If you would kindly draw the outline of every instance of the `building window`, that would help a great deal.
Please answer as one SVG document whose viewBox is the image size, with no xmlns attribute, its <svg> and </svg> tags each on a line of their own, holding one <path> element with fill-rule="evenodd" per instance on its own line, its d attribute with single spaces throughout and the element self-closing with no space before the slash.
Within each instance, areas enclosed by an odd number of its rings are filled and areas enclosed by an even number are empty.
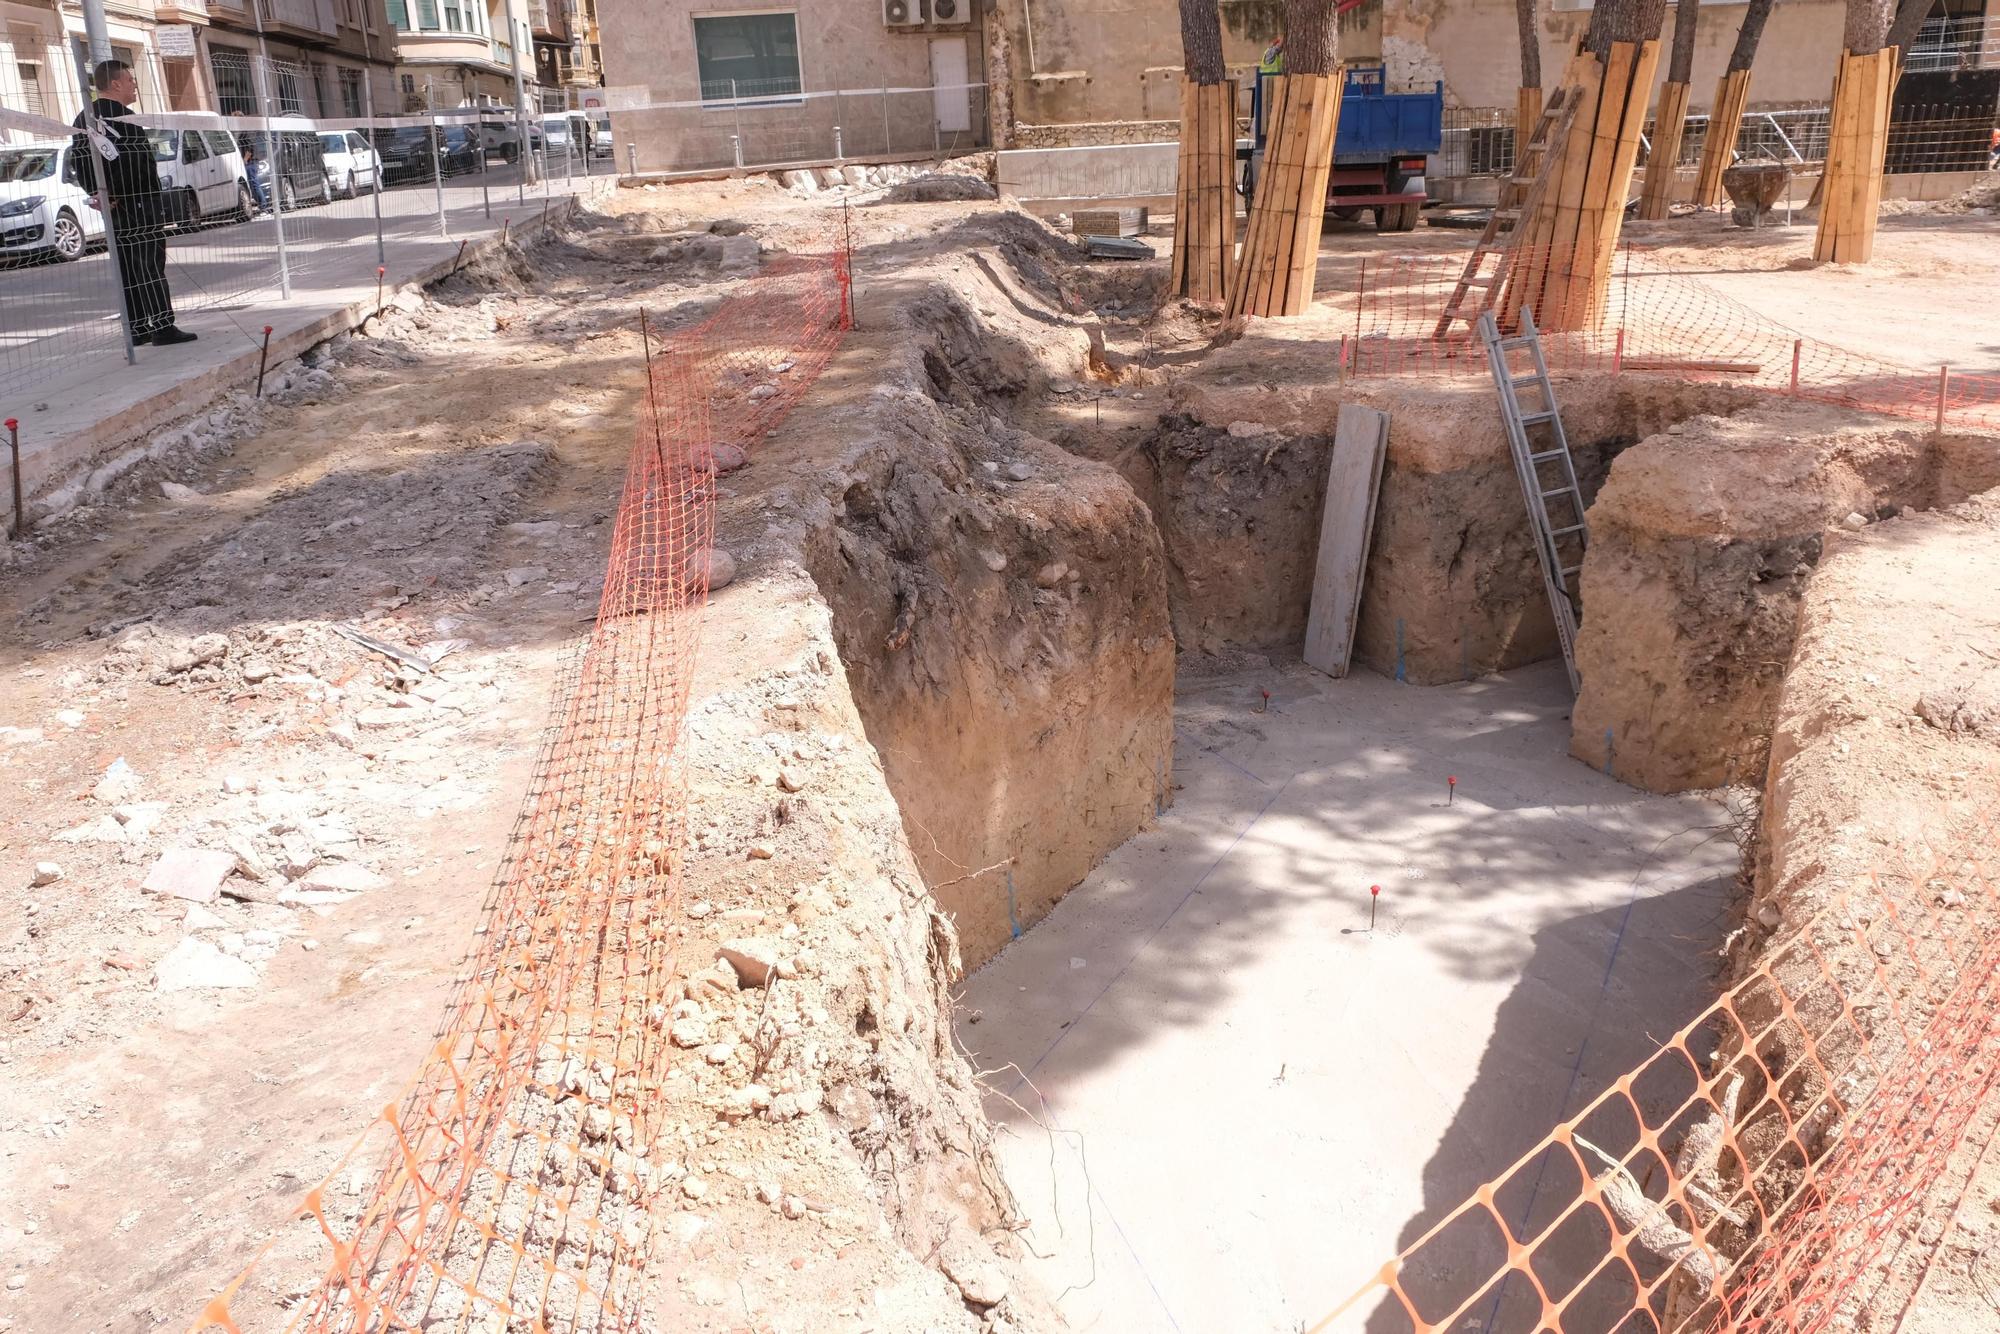
<svg viewBox="0 0 2000 1334">
<path fill-rule="evenodd" d="M 210 43 L 208 48 L 220 113 L 226 115 L 253 115 L 257 113 L 257 99 L 248 50 Z"/>
<path fill-rule="evenodd" d="M 41 65 L 37 62 L 17 62 L 17 72 L 24 99 L 24 108 L 30 115 L 47 115 L 47 106 L 42 92 Z"/>
<path fill-rule="evenodd" d="M 462 32 L 469 31 L 461 11 L 460 0 L 444 0 L 444 25 L 450 32 Z"/>
<path fill-rule="evenodd" d="M 344 115 L 351 117 L 361 117 L 364 113 L 364 102 L 361 83 L 362 75 L 360 71 L 344 68 L 339 69 L 339 82 L 341 99 Z"/>
<path fill-rule="evenodd" d="M 398 31 L 410 31 L 409 14 L 406 0 L 388 0 L 386 8 L 390 24 Z"/>
<path fill-rule="evenodd" d="M 699 17 L 693 19 L 699 79 L 704 100 L 755 97 L 759 98 L 792 96 L 802 92 L 796 14 L 791 12 Z"/>
<path fill-rule="evenodd" d="M 275 96 L 278 114 L 301 114 L 303 107 L 298 76 L 296 68 L 287 64 L 275 63 Z"/>
<path fill-rule="evenodd" d="M 417 0 L 417 18 L 419 28 L 423 31 L 434 32 L 440 30 L 438 11 L 436 0 Z"/>
</svg>

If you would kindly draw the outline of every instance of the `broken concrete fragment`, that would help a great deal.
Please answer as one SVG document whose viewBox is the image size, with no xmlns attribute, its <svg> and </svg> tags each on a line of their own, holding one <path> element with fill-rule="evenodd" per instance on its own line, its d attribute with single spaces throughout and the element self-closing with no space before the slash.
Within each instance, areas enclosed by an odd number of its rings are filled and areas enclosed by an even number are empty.
<svg viewBox="0 0 2000 1334">
<path fill-rule="evenodd" d="M 112 761 L 92 791 L 92 796 L 99 802 L 108 806 L 116 806 L 131 802 L 138 795 L 141 785 L 140 777 L 130 766 L 122 756 Z"/>
<path fill-rule="evenodd" d="M 163 993 L 190 990 L 254 987 L 260 981 L 255 966 L 240 959 L 232 957 L 208 942 L 194 937 L 186 937 L 155 966 L 155 984 Z"/>
<path fill-rule="evenodd" d="M 62 878 L 63 872 L 58 863 L 43 861 L 35 864 L 31 883 L 35 888 L 54 883 Z"/>
<path fill-rule="evenodd" d="M 546 567 L 536 566 L 511 567 L 505 571 L 505 578 L 508 585 L 513 588 L 518 588 L 549 578 L 549 572 Z"/>
<path fill-rule="evenodd" d="M 299 884 L 300 889 L 349 893 L 365 892 L 381 888 L 388 883 L 385 878 L 356 863 L 348 862 L 335 862 L 316 865 Z"/>
<path fill-rule="evenodd" d="M 159 487 L 164 498 L 176 501 L 186 501 L 199 499 L 202 493 L 187 485 L 171 481 L 163 481 Z"/>
<path fill-rule="evenodd" d="M 121 824 L 125 840 L 134 842 L 141 841 L 151 834 L 163 818 L 168 806 L 167 802 L 146 802 L 121 805 L 114 808 L 113 817 Z"/>
<path fill-rule="evenodd" d="M 736 445 L 726 442 L 715 442 L 711 447 L 711 456 L 714 473 L 725 474 L 739 470 L 747 465 L 748 459 L 744 450 Z"/>
<path fill-rule="evenodd" d="M 228 924 L 224 918 L 197 903 L 190 903 L 182 920 L 183 929 L 190 933 L 198 931 L 225 928 Z"/>
<path fill-rule="evenodd" d="M 114 815 L 105 815 L 66 830 L 60 831 L 52 836 L 55 841 L 70 843 L 96 842 L 113 843 L 127 842 L 124 826 Z"/>
<path fill-rule="evenodd" d="M 166 851 L 154 865 L 142 885 L 143 891 L 175 897 L 198 903 L 211 903 L 220 897 L 222 882 L 234 868 L 235 859 L 232 853 L 202 849 L 173 848 Z"/>
<path fill-rule="evenodd" d="M 557 520 L 515 522 L 505 525 L 503 530 L 512 536 L 523 539 L 546 540 L 559 536 L 562 528 L 561 522 Z"/>
<path fill-rule="evenodd" d="M 720 959 L 730 965 L 744 987 L 762 987 L 767 983 L 779 965 L 783 952 L 778 942 L 752 939 L 739 939 L 722 946 L 719 951 Z"/>
<path fill-rule="evenodd" d="M 275 675 L 275 669 L 269 661 L 259 658 L 245 660 L 241 668 L 242 679 L 249 684 L 257 684 Z"/>
</svg>

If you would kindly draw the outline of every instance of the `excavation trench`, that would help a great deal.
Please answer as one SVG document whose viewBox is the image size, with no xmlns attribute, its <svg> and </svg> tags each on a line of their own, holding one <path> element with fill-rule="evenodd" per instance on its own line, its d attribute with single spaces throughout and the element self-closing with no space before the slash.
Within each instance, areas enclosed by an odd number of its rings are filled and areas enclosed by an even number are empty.
<svg viewBox="0 0 2000 1334">
<path fill-rule="evenodd" d="M 900 389 L 872 405 L 882 443 L 847 470 L 812 560 L 856 704 L 898 803 L 910 846 L 971 965 L 957 1030 L 985 1079 L 1006 1177 L 1025 1214 L 1027 1263 L 1076 1325 L 1121 1329 L 1289 1328 L 1325 1313 L 1364 1267 L 1399 1250 L 1713 1000 L 1723 943 L 1742 913 L 1741 881 L 1801 600 L 1828 531 L 1951 503 L 1994 484 L 1987 442 L 1714 385 L 1629 375 L 1563 381 L 1558 389 L 1594 531 L 1584 582 L 1583 695 L 1571 701 L 1490 388 L 1482 382 L 1341 382 L 1246 338 L 1183 363 L 1170 381 L 1119 361 L 1144 332 L 1094 322 L 1042 242 L 1012 234 L 899 310 Z M 1391 434 L 1351 676 L 1336 682 L 1300 664 L 1333 418 L 1342 401 L 1387 411 Z M 1501 1204 L 1520 1227 L 1576 1188 L 1546 1163 Z M 1497 1263 L 1491 1238 L 1466 1237 L 1455 1264 Z M 1630 1295 L 1608 1290 L 1589 1299 L 1610 1314 Z M 1565 1241 L 1581 1257 L 1604 1239 Z"/>
</svg>

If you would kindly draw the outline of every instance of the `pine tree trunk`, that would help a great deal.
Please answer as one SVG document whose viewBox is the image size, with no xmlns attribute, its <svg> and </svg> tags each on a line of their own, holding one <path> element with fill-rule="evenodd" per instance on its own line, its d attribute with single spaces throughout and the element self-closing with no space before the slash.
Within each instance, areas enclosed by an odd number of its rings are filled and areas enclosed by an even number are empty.
<svg viewBox="0 0 2000 1334">
<path fill-rule="evenodd" d="M 1907 56 L 1934 4 L 1934 0 L 1901 0 L 1887 35 L 1887 44 L 1898 48 L 1907 64 Z"/>
<path fill-rule="evenodd" d="M 1521 69 L 1520 88 L 1541 90 L 1542 78 L 1537 17 L 1537 0 L 1516 0 L 1516 7 Z M 1523 135 L 1531 127 L 1519 127 Z"/>
<path fill-rule="evenodd" d="M 1678 0 L 1667 80 L 1672 83 L 1689 84 L 1691 77 L 1699 13 L 1700 0 Z"/>
<path fill-rule="evenodd" d="M 1844 47 L 1850 54 L 1861 55 L 1871 54 L 1885 47 L 1893 9 L 1893 0 L 1847 0 L 1844 33 Z"/>
<path fill-rule="evenodd" d="M 1735 45 L 1726 68 L 1728 72 L 1745 71 L 1751 69 L 1761 37 L 1775 0 L 1749 0 L 1744 13 Z"/>
<path fill-rule="evenodd" d="M 1645 220 L 1661 220 L 1669 216 L 1684 130 L 1700 0 L 1678 0 L 1668 74 L 1660 94 L 1638 217 Z"/>
<path fill-rule="evenodd" d="M 1286 0 L 1285 74 L 1329 75 L 1333 73 L 1338 63 L 1338 25 L 1334 0 Z"/>
<path fill-rule="evenodd" d="M 1178 0 L 1184 52 L 1184 71 L 1187 82 L 1203 85 L 1219 84 L 1226 76 L 1218 4 L 1217 0 Z"/>
</svg>

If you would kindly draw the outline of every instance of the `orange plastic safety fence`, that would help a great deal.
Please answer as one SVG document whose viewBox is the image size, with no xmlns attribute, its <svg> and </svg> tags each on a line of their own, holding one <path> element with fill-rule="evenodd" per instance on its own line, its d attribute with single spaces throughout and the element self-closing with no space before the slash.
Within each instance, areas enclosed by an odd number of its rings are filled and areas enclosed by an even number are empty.
<svg viewBox="0 0 2000 1334">
<path fill-rule="evenodd" d="M 1801 929 L 1765 952 L 1749 975 L 1640 1065 L 1433 1226 L 1313 1330 L 1553 1332 L 1564 1334 L 1708 1331 L 1801 1331 L 1856 1327 L 1862 1310 L 1877 1316 L 1908 1306 L 1915 1283 L 1887 1262 L 1893 1245 L 1940 1199 L 1952 1204 L 1969 1171 L 1956 1154 L 2000 1074 L 2000 883 L 1991 816 L 1941 833 L 1944 850 L 1837 892 Z"/>
<path fill-rule="evenodd" d="M 1560 373 L 1657 373 L 1737 384 L 1788 395 L 1969 428 L 2000 428 L 2000 377 L 1905 365 L 1855 352 L 1801 334 L 1749 308 L 1659 252 L 1626 242 L 1601 268 L 1607 275 L 1600 298 L 1586 310 L 1572 292 L 1566 321 L 1543 307 L 1549 285 L 1534 281 L 1537 275 L 1583 273 L 1600 267 L 1575 251 L 1525 248 L 1515 254 L 1502 310 L 1517 309 L 1527 289 L 1541 293 L 1532 300 L 1551 370 Z M 1365 260 L 1326 275 L 1320 285 L 1320 302 L 1353 327 L 1341 331 L 1348 371 L 1355 376 L 1487 376 L 1486 360 L 1467 319 L 1446 319 L 1463 269 L 1463 256 L 1438 255 Z M 1461 309 L 1475 311 L 1483 289 L 1473 287 L 1462 298 Z"/>
<path fill-rule="evenodd" d="M 660 1092 L 673 1052 L 665 1033 L 687 802 L 680 736 L 688 705 L 714 525 L 716 451 L 724 444 L 748 450 L 791 408 L 823 369 L 847 327 L 849 269 L 840 255 L 779 256 L 700 324 L 656 340 L 652 333 L 635 435 L 594 629 L 559 675 L 547 738 L 469 966 L 430 1053 L 400 1104 L 388 1106 L 301 1206 L 302 1225 L 270 1245 L 195 1319 L 195 1330 L 432 1331 L 521 1334 L 654 1328 L 644 1308 L 657 1193 L 669 1184 L 657 1145 L 663 1130 Z"/>
</svg>

